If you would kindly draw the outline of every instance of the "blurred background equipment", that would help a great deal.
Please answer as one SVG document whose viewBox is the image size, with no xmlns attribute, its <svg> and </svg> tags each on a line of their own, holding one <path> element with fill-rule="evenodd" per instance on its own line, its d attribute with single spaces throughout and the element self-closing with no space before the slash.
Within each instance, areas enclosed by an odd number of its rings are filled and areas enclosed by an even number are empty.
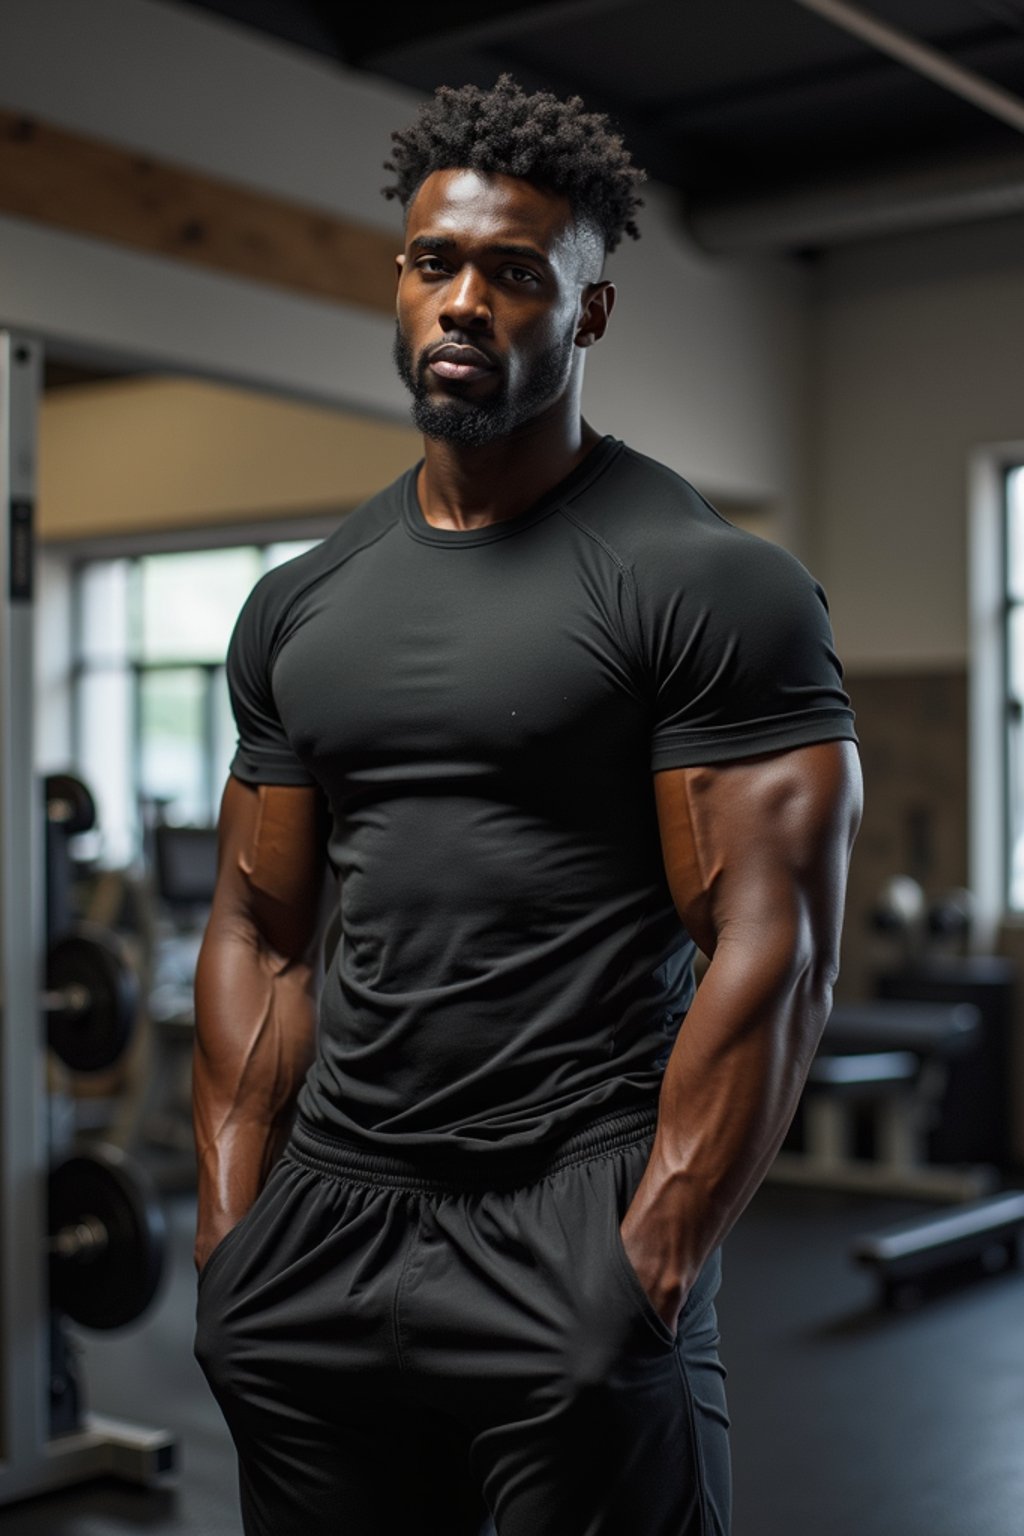
<svg viewBox="0 0 1024 1536">
<path fill-rule="evenodd" d="M 954 1202 L 952 1209 L 931 1212 L 857 1236 L 850 1248 L 851 1258 L 876 1274 L 882 1306 L 905 1309 L 922 1299 L 931 1283 L 996 1272 L 1019 1263 L 1024 1196 L 1018 1189 L 996 1194 L 1001 1169 L 1010 1165 L 1012 1031 L 1014 968 L 1006 959 L 968 953 L 975 914 L 973 893 L 958 886 L 930 903 L 920 882 L 905 874 L 888 879 L 867 915 L 870 930 L 896 946 L 898 964 L 875 975 L 875 1000 L 833 1007 L 806 1082 L 796 1126 L 768 1176 L 775 1181 Z"/>
<path fill-rule="evenodd" d="M 94 1144 L 54 1165 L 48 1179 L 50 1307 L 91 1329 L 119 1328 L 141 1316 L 154 1300 L 163 1273 L 166 1243 L 166 1223 L 155 1190 L 142 1169 L 117 1148 Z"/>
<path fill-rule="evenodd" d="M 138 982 L 124 949 L 115 936 L 97 925 L 80 924 L 49 945 L 46 962 L 46 990 L 43 996 L 49 1045 L 62 1062 L 74 1072 L 102 1071 L 118 1062 L 129 1044 L 140 1006 Z"/>
<path fill-rule="evenodd" d="M 908 1310 L 923 1300 L 928 1284 L 938 1275 L 949 1281 L 957 1270 L 960 1278 L 999 1273 L 1008 1268 L 1020 1268 L 1022 1233 L 1024 1229 L 1024 1191 L 1010 1191 L 956 1207 L 936 1215 L 915 1218 L 855 1239 L 850 1249 L 853 1260 L 872 1271 L 878 1281 L 882 1303 L 887 1309 Z"/>
<path fill-rule="evenodd" d="M 927 905 L 923 888 L 915 879 L 906 875 L 897 875 L 885 884 L 870 915 L 870 925 L 877 932 L 894 938 L 899 944 L 905 957 L 909 959 L 923 951 L 927 936 Z"/>
<path fill-rule="evenodd" d="M 931 1160 L 927 1136 L 941 1115 L 951 1064 L 978 1049 L 981 1032 L 981 1013 L 970 1005 L 880 1000 L 834 1008 L 811 1066 L 802 1101 L 803 1149 L 780 1152 L 770 1176 L 779 1181 L 817 1184 L 824 1187 L 952 1200 L 968 1199 L 989 1191 L 997 1181 L 997 1170 L 985 1164 L 952 1167 Z"/>
<path fill-rule="evenodd" d="M 0 1068 L 0 1503 L 114 1470 L 143 1484 L 159 1481 L 175 1468 L 175 1441 L 163 1432 L 108 1421 L 87 1411 L 64 1320 L 69 1316 L 88 1326 L 114 1328 L 141 1315 L 156 1294 L 163 1267 L 163 1217 L 146 1177 L 123 1153 L 80 1148 L 65 1094 L 46 1095 L 43 1021 L 62 1075 L 95 1071 L 119 1061 L 131 1036 L 138 1007 L 138 987 L 121 943 L 103 928 L 75 926 L 68 838 L 94 823 L 96 806 L 86 785 L 72 774 L 55 775 L 42 787 L 33 772 L 33 545 L 35 430 L 42 357 L 38 343 L 0 331 L 0 505 L 17 513 L 0 519 L 0 920 L 0 974 L 3 978 Z"/>
</svg>

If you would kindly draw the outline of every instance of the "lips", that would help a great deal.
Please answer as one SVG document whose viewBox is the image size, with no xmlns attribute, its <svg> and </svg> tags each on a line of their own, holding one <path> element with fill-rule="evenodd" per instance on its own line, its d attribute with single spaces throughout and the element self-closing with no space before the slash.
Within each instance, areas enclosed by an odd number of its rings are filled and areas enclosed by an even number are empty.
<svg viewBox="0 0 1024 1536">
<path fill-rule="evenodd" d="M 434 348 L 428 354 L 427 363 L 431 371 L 443 378 L 465 382 L 480 377 L 494 369 L 495 365 L 483 352 L 472 346 L 448 342 Z"/>
</svg>

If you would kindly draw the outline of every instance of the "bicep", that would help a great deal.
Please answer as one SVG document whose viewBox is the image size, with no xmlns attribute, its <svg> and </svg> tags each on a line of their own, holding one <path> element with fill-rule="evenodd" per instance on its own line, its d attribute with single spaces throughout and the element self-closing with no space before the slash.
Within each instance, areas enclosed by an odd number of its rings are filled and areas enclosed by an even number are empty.
<svg viewBox="0 0 1024 1536">
<path fill-rule="evenodd" d="M 227 781 L 221 805 L 218 833 L 218 870 L 211 923 L 249 924 L 280 955 L 293 959 L 304 955 L 315 941 L 320 921 L 325 874 L 328 822 L 324 794 L 316 786 L 251 785 L 231 775 Z"/>
<path fill-rule="evenodd" d="M 710 956 L 727 932 L 756 942 L 762 935 L 797 925 L 816 944 L 837 948 L 849 854 L 860 818 L 861 782 L 857 750 L 849 741 L 833 741 L 714 766 L 665 769 L 654 774 L 654 786 L 665 867 L 671 893 L 684 924 L 703 951 Z"/>
</svg>

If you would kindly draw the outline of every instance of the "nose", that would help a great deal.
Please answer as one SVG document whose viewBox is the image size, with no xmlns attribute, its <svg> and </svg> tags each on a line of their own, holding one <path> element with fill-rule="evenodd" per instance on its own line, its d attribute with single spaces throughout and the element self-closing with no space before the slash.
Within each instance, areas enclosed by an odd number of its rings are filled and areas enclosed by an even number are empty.
<svg viewBox="0 0 1024 1536">
<path fill-rule="evenodd" d="M 443 329 L 466 329 L 481 330 L 490 328 L 492 321 L 488 283 L 480 272 L 468 264 L 460 269 L 453 281 L 446 286 L 445 300 L 439 320 Z"/>
</svg>

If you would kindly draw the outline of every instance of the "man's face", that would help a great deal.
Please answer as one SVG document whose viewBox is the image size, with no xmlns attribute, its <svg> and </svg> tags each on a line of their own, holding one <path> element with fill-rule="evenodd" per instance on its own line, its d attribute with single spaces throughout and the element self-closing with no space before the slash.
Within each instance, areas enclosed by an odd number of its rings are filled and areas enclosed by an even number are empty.
<svg viewBox="0 0 1024 1536">
<path fill-rule="evenodd" d="M 412 394 L 415 423 L 425 436 L 476 447 L 504 436 L 556 403 L 567 392 L 576 355 L 581 292 L 600 276 L 601 251 L 597 238 L 585 228 L 577 229 L 568 200 L 513 177 L 448 169 L 426 178 L 408 208 L 405 253 L 400 257 L 395 358 L 400 375 Z"/>
</svg>

